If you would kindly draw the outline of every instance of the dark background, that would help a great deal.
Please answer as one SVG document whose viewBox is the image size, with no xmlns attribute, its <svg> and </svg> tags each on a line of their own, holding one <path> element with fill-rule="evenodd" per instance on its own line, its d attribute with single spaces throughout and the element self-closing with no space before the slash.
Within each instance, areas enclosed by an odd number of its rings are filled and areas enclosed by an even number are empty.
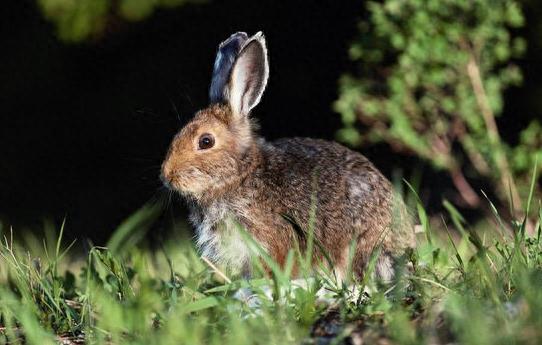
<svg viewBox="0 0 542 345">
<path fill-rule="evenodd" d="M 267 91 L 254 113 L 262 125 L 261 134 L 271 139 L 286 136 L 308 136 L 332 139 L 340 124 L 340 116 L 332 111 L 331 104 L 337 97 L 337 81 L 341 74 L 353 68 L 347 57 L 349 43 L 357 36 L 356 22 L 364 15 L 363 1 L 215 1 L 202 5 L 188 5 L 176 9 L 158 11 L 145 21 L 137 23 L 123 23 L 99 39 L 81 44 L 64 44 L 56 38 L 53 26 L 43 18 L 33 1 L 19 0 L 3 4 L 0 25 L 0 220 L 16 229 L 37 227 L 45 217 L 59 222 L 66 216 L 68 237 L 90 237 L 97 243 L 103 242 L 120 222 L 149 200 L 160 197 L 159 167 L 172 137 L 194 112 L 207 105 L 207 90 L 217 45 L 235 31 L 264 31 L 269 46 L 271 73 Z M 514 143 L 518 132 L 534 114 L 542 114 L 541 63 L 541 6 L 534 1 L 526 4 L 527 26 L 518 33 L 528 37 L 529 49 L 525 58 L 518 61 L 525 74 L 524 86 L 507 91 L 505 115 L 498 120 L 505 139 Z M 422 193 L 430 208 L 440 202 L 439 193 L 448 182 L 445 177 L 433 173 L 412 158 L 398 158 L 386 147 L 363 148 L 364 153 L 389 176 L 397 167 L 407 171 L 414 168 L 423 170 Z M 175 203 L 173 212 L 183 212 Z"/>
</svg>

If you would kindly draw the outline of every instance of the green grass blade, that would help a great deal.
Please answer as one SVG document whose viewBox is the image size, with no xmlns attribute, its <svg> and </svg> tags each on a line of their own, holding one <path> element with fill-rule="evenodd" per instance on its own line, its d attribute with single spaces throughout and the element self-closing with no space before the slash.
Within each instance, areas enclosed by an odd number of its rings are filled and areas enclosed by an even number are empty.
<svg viewBox="0 0 542 345">
<path fill-rule="evenodd" d="M 537 155 L 533 169 L 530 186 L 525 213 L 525 216 L 527 219 L 530 212 L 531 206 L 535 190 L 536 181 L 537 181 L 538 161 L 538 155 Z"/>
<path fill-rule="evenodd" d="M 144 236 L 150 225 L 159 214 L 161 210 L 161 205 L 157 203 L 153 204 L 146 204 L 135 213 L 126 219 L 117 229 L 113 234 L 106 245 L 112 253 L 120 253 L 122 248 L 126 253 L 126 250 L 134 247 Z"/>
</svg>

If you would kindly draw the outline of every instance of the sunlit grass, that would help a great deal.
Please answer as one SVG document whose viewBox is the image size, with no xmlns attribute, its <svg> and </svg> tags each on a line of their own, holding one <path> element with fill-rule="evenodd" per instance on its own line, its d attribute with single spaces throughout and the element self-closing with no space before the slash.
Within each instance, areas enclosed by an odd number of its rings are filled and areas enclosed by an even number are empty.
<svg viewBox="0 0 542 345">
<path fill-rule="evenodd" d="M 0 343 L 19 344 L 54 344 L 60 342 L 98 344 L 331 344 L 346 342 L 413 344 L 537 344 L 542 342 L 542 276 L 541 205 L 530 197 L 526 203 L 532 210 L 535 232 L 527 233 L 525 218 L 507 222 L 496 212 L 481 229 L 474 230 L 451 204 L 444 203 L 448 213 L 438 233 L 426 216 L 423 207 L 418 207 L 423 233 L 419 234 L 417 250 L 406 254 L 393 282 L 386 284 L 376 281 L 369 275 L 354 287 L 340 284 L 324 269 L 306 282 L 306 288 L 298 288 L 291 276 L 292 267 L 296 262 L 302 269 L 308 257 L 292 251 L 284 269 L 279 268 L 254 242 L 252 248 L 262 258 L 254 261 L 256 278 L 248 282 L 208 264 L 198 256 L 189 237 L 171 237 L 161 249 L 151 251 L 141 243 L 145 229 L 160 210 L 145 206 L 119 227 L 106 247 L 94 247 L 85 255 L 68 243 L 62 243 L 62 228 L 42 239 L 26 236 L 24 242 L 12 240 L 10 229 L 3 229 L 0 255 Z M 249 288 L 259 296 L 260 308 L 251 308 L 246 302 L 233 297 L 240 288 Z M 327 300 L 323 301 L 318 291 L 327 290 Z M 264 267 L 273 272 L 266 277 Z M 244 232 L 245 241 L 252 241 Z"/>
</svg>

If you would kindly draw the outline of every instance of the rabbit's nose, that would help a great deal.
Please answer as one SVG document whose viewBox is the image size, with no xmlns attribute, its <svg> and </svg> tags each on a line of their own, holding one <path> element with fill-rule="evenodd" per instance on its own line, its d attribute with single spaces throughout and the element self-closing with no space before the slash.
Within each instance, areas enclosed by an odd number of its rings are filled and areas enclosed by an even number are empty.
<svg viewBox="0 0 542 345">
<path fill-rule="evenodd" d="M 167 188 L 171 188 L 172 169 L 167 166 L 169 165 L 165 164 L 162 167 L 160 175 L 160 178 L 162 182 Z"/>
<path fill-rule="evenodd" d="M 165 187 L 170 188 L 172 187 L 170 181 L 170 179 L 166 176 L 164 172 L 162 171 L 160 174 L 160 179 L 164 185 Z"/>
</svg>

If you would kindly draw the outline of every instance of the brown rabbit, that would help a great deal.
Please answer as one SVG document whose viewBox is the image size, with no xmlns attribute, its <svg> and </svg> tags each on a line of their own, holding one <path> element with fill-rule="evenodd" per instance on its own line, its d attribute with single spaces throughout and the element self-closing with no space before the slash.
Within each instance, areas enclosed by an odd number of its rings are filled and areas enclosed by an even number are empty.
<svg viewBox="0 0 542 345">
<path fill-rule="evenodd" d="M 296 243 L 304 250 L 308 231 L 312 227 L 315 239 L 314 262 L 325 262 L 323 251 L 331 258 L 336 275 L 341 279 L 346 272 L 351 244 L 356 242 L 352 268 L 358 277 L 362 276 L 372 252 L 377 246 L 382 248 L 374 271 L 381 279 L 389 279 L 393 274 L 393 260 L 407 248 L 414 245 L 414 230 L 402 201 L 395 194 L 390 183 L 367 158 L 336 143 L 306 138 L 290 138 L 269 142 L 258 135 L 250 112 L 258 104 L 266 86 L 269 70 L 265 39 L 261 32 L 249 38 L 245 33 L 236 33 L 220 45 L 215 63 L 210 90 L 210 106 L 200 112 L 175 136 L 162 167 L 162 179 L 167 186 L 181 193 L 188 202 L 191 210 L 190 220 L 196 229 L 197 243 L 203 255 L 216 263 L 236 269 L 249 277 L 252 252 L 239 232 L 239 223 L 280 265 L 284 264 L 289 251 L 296 248 Z M 316 214 L 311 222 L 311 211 Z"/>
</svg>

